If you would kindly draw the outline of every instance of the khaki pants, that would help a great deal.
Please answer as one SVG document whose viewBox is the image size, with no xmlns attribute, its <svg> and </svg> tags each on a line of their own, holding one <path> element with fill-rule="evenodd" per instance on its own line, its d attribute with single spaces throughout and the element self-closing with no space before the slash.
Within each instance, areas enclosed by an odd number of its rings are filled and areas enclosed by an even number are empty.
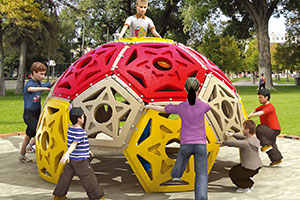
<svg viewBox="0 0 300 200">
<path fill-rule="evenodd" d="M 275 162 L 281 160 L 283 157 L 276 144 L 276 137 L 280 134 L 280 130 L 274 130 L 265 125 L 258 125 L 256 131 L 256 135 L 259 140 L 260 140 L 260 145 L 263 146 L 268 145 L 272 145 L 273 149 L 267 152 L 268 155 L 271 161 L 271 162 Z"/>
<path fill-rule="evenodd" d="M 73 176 L 76 175 L 78 176 L 90 200 L 91 199 L 98 199 L 103 196 L 104 196 L 104 192 L 103 191 L 98 184 L 94 171 L 89 162 L 89 158 L 85 160 L 81 161 L 74 161 L 70 160 L 70 162 L 64 167 L 64 171 L 60 176 L 59 181 L 53 193 L 53 195 L 57 196 L 62 197 L 66 195 L 69 189 Z"/>
<path fill-rule="evenodd" d="M 233 183 L 239 188 L 243 188 L 243 189 L 252 187 L 254 183 L 252 179 L 250 178 L 252 177 L 258 173 L 260 168 L 253 170 L 242 167 L 241 164 L 239 164 L 232 167 L 229 172 L 229 176 Z"/>
</svg>

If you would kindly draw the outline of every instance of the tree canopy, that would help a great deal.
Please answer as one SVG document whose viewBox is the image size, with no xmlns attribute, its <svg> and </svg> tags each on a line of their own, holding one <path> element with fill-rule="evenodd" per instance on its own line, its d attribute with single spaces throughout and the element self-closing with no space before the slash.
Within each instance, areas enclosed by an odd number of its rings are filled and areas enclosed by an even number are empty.
<svg viewBox="0 0 300 200">
<path fill-rule="evenodd" d="M 284 62 L 290 64 L 280 64 L 281 69 L 287 68 L 297 70 L 299 69 L 299 37 L 300 33 L 299 22 L 299 12 L 300 4 L 298 0 L 228 0 L 224 1 L 218 0 L 149 0 L 149 5 L 146 15 L 154 21 L 158 33 L 162 36 L 190 46 L 197 49 L 223 70 L 227 72 L 236 72 L 244 69 L 250 71 L 258 71 L 265 74 L 267 78 L 267 89 L 272 87 L 271 76 L 272 70 L 268 31 L 268 22 L 271 15 L 283 14 L 287 20 L 287 42 L 272 49 L 272 62 L 277 64 L 274 57 L 290 58 Z M 84 53 L 89 50 L 109 41 L 113 40 L 113 34 L 120 31 L 127 17 L 136 13 L 135 0 L 108 0 L 104 1 L 94 0 L 30 0 L 20 1 L 0 0 L 0 95 L 5 95 L 3 69 L 12 71 L 19 66 L 19 91 L 23 86 L 24 81 L 22 78 L 32 62 L 37 60 L 46 63 L 51 59 L 56 60 L 57 68 L 62 71 Z M 285 53 L 289 52 L 288 56 L 279 55 L 279 53 Z"/>
<path fill-rule="evenodd" d="M 294 5 L 296 0 L 290 0 L 289 2 L 281 0 L 225 0 L 227 1 L 219 0 L 214 0 L 210 1 L 204 0 L 187 0 L 185 8 L 187 15 L 185 16 L 185 27 L 188 28 L 191 21 L 206 22 L 212 15 L 212 13 L 218 14 L 220 12 L 231 19 L 230 20 L 227 31 L 237 38 L 244 38 L 250 35 L 252 31 L 256 33 L 259 55 L 259 69 L 260 73 L 264 73 L 267 79 L 266 86 L 268 89 L 272 88 L 272 80 L 271 76 L 272 72 L 270 50 L 269 45 L 268 26 L 268 22 L 271 16 L 277 13 L 280 5 L 287 7 L 291 1 Z"/>
</svg>

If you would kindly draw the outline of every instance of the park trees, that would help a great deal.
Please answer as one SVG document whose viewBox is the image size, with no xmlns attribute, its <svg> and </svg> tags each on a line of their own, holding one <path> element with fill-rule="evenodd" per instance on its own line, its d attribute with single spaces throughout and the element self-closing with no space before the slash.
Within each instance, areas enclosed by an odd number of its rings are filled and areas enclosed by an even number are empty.
<svg viewBox="0 0 300 200">
<path fill-rule="evenodd" d="M 208 58 L 214 63 L 221 69 L 228 74 L 230 72 L 237 72 L 243 69 L 243 63 L 241 57 L 241 52 L 236 41 L 233 36 L 225 35 L 221 34 L 223 27 L 219 28 L 216 28 L 216 25 L 210 22 L 207 24 L 207 29 L 204 34 L 200 46 L 196 49 Z"/>
<path fill-rule="evenodd" d="M 231 36 L 227 35 L 227 36 L 222 37 L 220 43 L 220 52 L 222 57 L 221 61 L 220 66 L 223 66 L 223 70 L 226 72 L 234 72 L 243 71 L 244 68 L 243 65 L 241 54 L 241 52 L 236 41 L 235 41 L 233 36 Z"/>
<path fill-rule="evenodd" d="M 258 72 L 258 64 L 259 54 L 257 46 L 257 40 L 256 38 L 249 41 L 244 57 L 245 56 L 244 62 L 245 68 L 245 70 L 250 71 L 254 73 L 254 72 Z"/>
<path fill-rule="evenodd" d="M 37 3 L 33 0 L 25 0 L 27 1 L 19 0 L 12 1 L 6 0 L 1 0 L 0 9 L 0 18 L 2 18 L 2 25 L 7 29 L 13 30 L 16 38 L 18 37 L 21 39 L 20 52 L 19 66 L 16 93 L 21 94 L 23 90 L 24 85 L 26 60 L 27 46 L 29 40 L 32 35 L 34 30 L 38 28 L 41 24 L 41 21 L 46 19 L 44 13 L 40 8 L 40 4 Z M 0 88 L 5 87 L 4 79 L 3 82 L 0 82 L 1 85 Z M 3 54 L 3 49 L 0 48 L 0 55 Z M 2 63 L 0 66 L 3 70 L 3 60 L 0 60 Z M 2 35 L 0 31 L 0 36 L 2 39 Z M 0 46 L 2 46 L 1 42 Z"/>
<path fill-rule="evenodd" d="M 271 75 L 272 71 L 271 64 L 269 43 L 268 28 L 268 22 L 271 16 L 278 10 L 278 6 L 284 2 L 283 0 L 252 0 L 254 1 L 246 0 L 225 0 L 227 1 L 217 0 L 210 1 L 202 0 L 188 0 L 186 6 L 185 10 L 189 10 L 189 14 L 185 15 L 185 19 L 191 19 L 187 21 L 197 20 L 198 22 L 204 21 L 213 15 L 210 13 L 215 13 L 221 11 L 225 15 L 231 19 L 230 27 L 237 27 L 231 30 L 236 33 L 247 30 L 248 32 L 254 29 L 256 34 L 259 53 L 259 72 L 264 73 L 267 79 L 266 86 L 268 89 L 272 88 L 272 80 Z M 188 23 L 185 24 L 188 26 Z"/>
<path fill-rule="evenodd" d="M 288 83 L 288 75 L 289 75 L 288 71 L 291 70 L 295 70 L 299 72 L 300 67 L 299 54 L 299 45 L 295 40 L 291 41 L 288 40 L 286 43 L 282 44 L 278 44 L 277 48 L 276 46 L 276 51 L 274 55 L 274 59 L 278 66 L 282 70 L 286 70 L 286 75 L 287 81 Z"/>
<path fill-rule="evenodd" d="M 200 45 L 197 49 L 198 51 L 208 58 L 215 64 L 219 67 L 221 68 L 221 60 L 222 58 L 220 52 L 220 36 L 221 35 L 217 34 L 217 29 L 215 29 L 215 25 L 212 23 L 208 23 L 208 27 L 203 36 L 202 41 Z"/>
<path fill-rule="evenodd" d="M 286 42 L 282 44 L 278 44 L 276 47 L 274 55 L 274 60 L 279 68 L 282 70 L 286 70 L 286 75 L 287 79 L 286 79 L 288 82 L 288 71 L 291 70 L 296 70 L 299 76 L 300 62 L 300 2 L 298 1 L 288 1 L 284 3 L 284 8 L 286 8 L 282 11 L 286 19 Z"/>
<path fill-rule="evenodd" d="M 278 46 L 278 43 L 273 43 L 275 44 L 271 44 L 270 47 L 271 58 L 272 70 L 274 72 L 276 72 L 276 75 L 275 75 L 278 81 L 280 81 L 280 76 L 279 76 L 281 68 L 280 70 L 279 62 L 278 64 L 277 61 L 275 59 L 275 54 L 277 53 L 276 50 Z"/>
<path fill-rule="evenodd" d="M 3 36 L 2 29 L 2 21 L 1 10 L 0 12 L 0 96 L 5 96 L 6 92 L 5 94 L 5 86 L 4 73 L 3 56 L 3 47 L 2 34 Z"/>
<path fill-rule="evenodd" d="M 153 0 L 149 2 L 149 6 L 146 15 L 150 17 L 155 23 L 156 28 L 159 34 L 163 37 L 172 39 L 182 43 L 186 43 L 191 37 L 191 34 L 196 34 L 196 31 L 191 31 L 183 32 L 184 24 L 183 26 L 182 12 L 182 8 L 186 1 L 180 0 Z M 94 12 L 98 12 L 98 19 L 101 15 L 101 23 L 105 24 L 109 26 L 110 34 L 121 30 L 125 21 L 127 17 L 136 13 L 136 0 L 129 0 L 125 1 L 121 0 L 108 0 L 103 4 L 99 3 L 100 1 L 94 1 L 105 7 L 101 8 L 100 6 L 93 7 Z"/>
</svg>

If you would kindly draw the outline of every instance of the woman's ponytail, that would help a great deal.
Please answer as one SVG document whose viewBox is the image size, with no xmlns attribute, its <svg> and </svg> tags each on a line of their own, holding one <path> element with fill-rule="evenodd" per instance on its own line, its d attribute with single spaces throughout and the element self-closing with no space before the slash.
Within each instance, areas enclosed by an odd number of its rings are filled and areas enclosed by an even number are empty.
<svg viewBox="0 0 300 200">
<path fill-rule="evenodd" d="M 187 91 L 188 95 L 188 99 L 189 105 L 195 105 L 196 99 L 196 91 L 198 91 L 200 87 L 200 85 L 199 80 L 194 77 L 190 77 L 186 80 L 185 85 L 185 90 Z"/>
<path fill-rule="evenodd" d="M 191 87 L 188 92 L 188 99 L 189 105 L 195 105 L 196 98 L 196 94 L 195 90 Z"/>
</svg>

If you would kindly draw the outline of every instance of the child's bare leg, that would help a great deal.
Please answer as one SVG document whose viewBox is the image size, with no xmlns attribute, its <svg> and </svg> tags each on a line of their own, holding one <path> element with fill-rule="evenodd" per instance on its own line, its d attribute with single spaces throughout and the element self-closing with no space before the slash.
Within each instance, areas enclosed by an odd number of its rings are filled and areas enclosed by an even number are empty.
<svg viewBox="0 0 300 200">
<path fill-rule="evenodd" d="M 26 147 L 28 144 L 30 140 L 30 137 L 26 135 L 25 136 L 21 147 L 20 154 L 25 155 L 26 153 Z"/>
<path fill-rule="evenodd" d="M 31 146 L 35 145 L 35 137 L 33 137 L 30 141 L 29 143 Z"/>
</svg>

